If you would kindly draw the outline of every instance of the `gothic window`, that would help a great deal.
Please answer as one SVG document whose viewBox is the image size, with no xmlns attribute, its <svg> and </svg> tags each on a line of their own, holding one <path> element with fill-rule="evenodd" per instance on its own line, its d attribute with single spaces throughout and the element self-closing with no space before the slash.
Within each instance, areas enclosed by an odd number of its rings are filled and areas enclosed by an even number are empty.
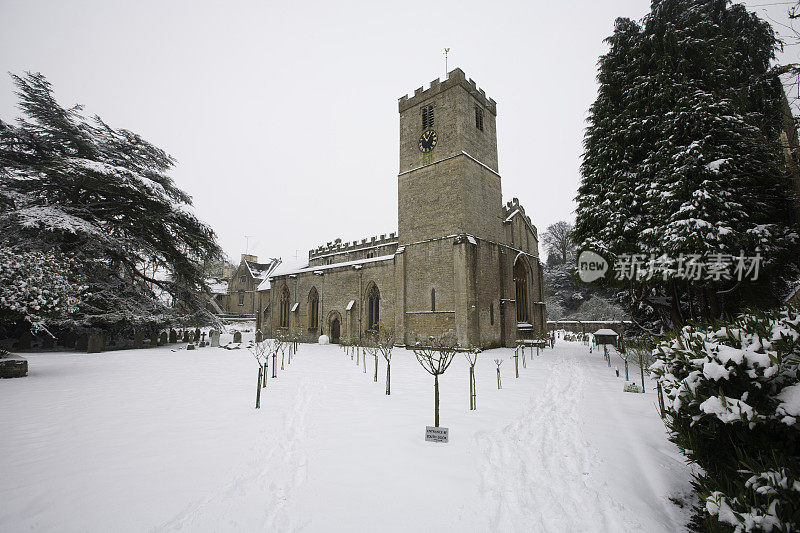
<svg viewBox="0 0 800 533">
<path fill-rule="evenodd" d="M 431 311 L 435 311 L 436 309 L 436 296 L 435 289 L 431 289 Z"/>
<path fill-rule="evenodd" d="M 475 120 L 476 128 L 482 131 L 483 131 L 483 111 L 481 107 L 475 106 Z"/>
<path fill-rule="evenodd" d="M 290 299 L 289 293 L 288 288 L 284 287 L 281 293 L 280 298 L 280 328 L 289 328 Z"/>
<path fill-rule="evenodd" d="M 367 307 L 368 311 L 368 315 L 367 330 L 377 330 L 380 319 L 380 294 L 377 286 L 373 284 L 368 291 L 367 296 L 368 303 Z"/>
<path fill-rule="evenodd" d="M 245 284 L 247 280 L 246 275 L 242 275 L 241 277 L 240 275 L 240 283 Z"/>
<path fill-rule="evenodd" d="M 367 251 L 366 257 L 369 258 L 374 258 L 375 256 L 375 251 L 373 250 L 368 252 Z"/>
<path fill-rule="evenodd" d="M 308 320 L 308 325 L 309 329 L 316 329 L 318 326 L 318 318 L 319 296 L 316 288 L 312 288 L 309 294 L 308 313 L 309 313 Z"/>
<path fill-rule="evenodd" d="M 527 278 L 527 270 L 524 261 L 520 260 L 514 265 L 514 277 L 516 292 L 516 314 L 518 323 L 522 323 L 529 322 L 528 303 Z"/>
<path fill-rule="evenodd" d="M 238 305 L 243 307 L 244 303 L 245 291 L 239 291 L 238 294 Z"/>
<path fill-rule="evenodd" d="M 423 131 L 426 130 L 434 128 L 434 112 L 433 105 L 422 106 L 422 127 Z"/>
<path fill-rule="evenodd" d="M 494 307 L 492 302 L 490 305 L 490 325 L 493 325 L 494 323 Z"/>
</svg>

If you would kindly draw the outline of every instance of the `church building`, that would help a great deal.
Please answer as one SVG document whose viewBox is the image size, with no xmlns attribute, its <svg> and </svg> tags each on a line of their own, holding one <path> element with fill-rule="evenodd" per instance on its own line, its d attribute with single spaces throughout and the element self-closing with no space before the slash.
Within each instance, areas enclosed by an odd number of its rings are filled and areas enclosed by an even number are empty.
<svg viewBox="0 0 800 533">
<path fill-rule="evenodd" d="M 497 150 L 496 103 L 457 67 L 442 81 L 435 79 L 427 90 L 417 89 L 413 96 L 403 96 L 399 101 L 400 134 L 398 188 L 398 232 L 350 242 L 335 240 L 308 252 L 308 264 L 291 268 L 279 264 L 258 288 L 257 326 L 269 337 L 282 332 L 314 343 L 324 333 L 334 342 L 363 340 L 380 326 L 394 329 L 397 344 L 408 344 L 453 330 L 461 347 L 514 346 L 516 339 L 538 337 L 545 329 L 545 316 L 542 267 L 539 258 L 537 230 L 516 198 L 503 204 Z"/>
</svg>

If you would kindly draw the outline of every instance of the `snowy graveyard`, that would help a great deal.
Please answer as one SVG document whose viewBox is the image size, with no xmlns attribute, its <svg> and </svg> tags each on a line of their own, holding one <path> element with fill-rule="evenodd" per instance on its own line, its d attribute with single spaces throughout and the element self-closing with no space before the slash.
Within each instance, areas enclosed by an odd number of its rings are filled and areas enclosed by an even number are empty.
<svg viewBox="0 0 800 533">
<path fill-rule="evenodd" d="M 249 351 L 208 347 L 188 352 L 182 345 L 95 354 L 58 352 L 29 354 L 29 377 L 0 382 L 0 426 L 3 430 L 0 458 L 0 531 L 418 531 L 675 531 L 682 528 L 691 512 L 669 500 L 690 498 L 690 473 L 677 449 L 667 441 L 651 382 L 645 394 L 623 393 L 624 378 L 617 378 L 600 352 L 578 342 L 558 341 L 554 347 L 515 365 L 513 348 L 480 352 L 475 365 L 475 410 L 471 410 L 469 362 L 461 352 L 440 379 L 440 425 L 449 429 L 449 443 L 425 442 L 426 426 L 434 426 L 434 379 L 420 367 L 412 352 L 396 347 L 392 358 L 391 395 L 385 395 L 385 361 L 379 357 L 379 381 L 374 381 L 374 359 L 359 364 L 337 345 L 303 345 L 261 392 L 261 409 L 254 409 L 258 367 Z M 497 367 L 502 372 L 502 390 L 497 387 Z M 229 344 L 233 336 L 222 334 L 221 344 Z"/>
</svg>

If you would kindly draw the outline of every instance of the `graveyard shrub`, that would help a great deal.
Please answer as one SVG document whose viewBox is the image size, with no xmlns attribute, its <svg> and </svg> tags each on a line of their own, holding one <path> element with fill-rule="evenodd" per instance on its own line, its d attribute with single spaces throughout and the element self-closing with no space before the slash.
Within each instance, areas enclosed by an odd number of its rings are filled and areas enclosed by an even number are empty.
<svg viewBox="0 0 800 533">
<path fill-rule="evenodd" d="M 798 363 L 800 359 L 800 312 L 791 307 L 769 314 L 744 315 L 726 324 L 703 328 L 685 327 L 657 346 L 651 371 L 661 383 L 665 394 L 666 420 L 671 439 L 701 471 L 695 475 L 694 486 L 705 503 L 695 514 L 694 523 L 704 529 L 719 531 L 796 530 L 800 528 L 800 383 L 798 377 Z"/>
</svg>

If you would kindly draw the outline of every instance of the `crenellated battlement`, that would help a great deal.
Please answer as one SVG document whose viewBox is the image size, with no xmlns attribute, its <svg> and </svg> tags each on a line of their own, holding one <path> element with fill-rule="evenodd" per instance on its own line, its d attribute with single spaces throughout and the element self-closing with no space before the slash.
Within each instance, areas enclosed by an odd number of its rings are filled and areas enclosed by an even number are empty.
<svg viewBox="0 0 800 533">
<path fill-rule="evenodd" d="M 344 242 L 339 238 L 318 247 L 309 251 L 309 260 L 321 257 L 321 256 L 361 250 L 369 248 L 397 243 L 397 234 L 393 232 L 388 235 L 384 234 L 350 242 Z"/>
<path fill-rule="evenodd" d="M 478 87 L 472 79 L 468 79 L 463 71 L 459 68 L 456 68 L 449 72 L 446 80 L 442 81 L 438 78 L 432 81 L 429 88 L 424 90 L 422 87 L 417 88 L 412 96 L 406 95 L 400 97 L 398 103 L 399 111 L 402 112 L 456 85 L 460 85 L 465 89 L 489 111 L 496 116 L 496 102 L 492 98 L 488 98 L 484 90 Z"/>
</svg>

